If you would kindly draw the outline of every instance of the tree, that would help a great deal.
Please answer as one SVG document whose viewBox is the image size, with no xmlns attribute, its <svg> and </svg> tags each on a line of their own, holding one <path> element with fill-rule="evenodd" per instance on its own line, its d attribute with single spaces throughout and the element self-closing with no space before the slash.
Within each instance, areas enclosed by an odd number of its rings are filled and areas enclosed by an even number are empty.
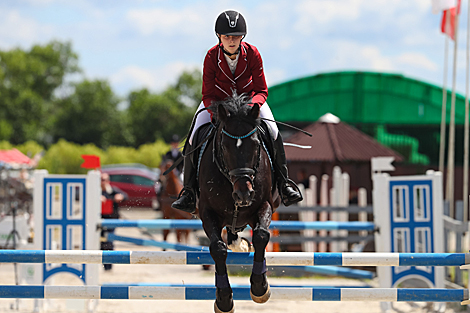
<svg viewBox="0 0 470 313">
<path fill-rule="evenodd" d="M 200 71 L 194 70 L 195 71 L 182 73 L 175 85 L 170 86 L 166 90 L 159 94 L 153 94 L 147 89 L 132 92 L 128 97 L 129 103 L 129 107 L 127 111 L 129 122 L 129 129 L 134 138 L 134 145 L 138 146 L 142 144 L 153 142 L 161 138 L 168 142 L 174 133 L 181 136 L 186 135 L 189 129 L 194 111 L 201 101 L 202 80 Z"/>
<path fill-rule="evenodd" d="M 70 43 L 63 43 L 54 41 L 44 46 L 36 45 L 32 47 L 30 51 L 24 51 L 18 48 L 8 51 L 0 51 L 0 140 L 7 140 L 14 144 L 22 143 L 28 140 L 44 141 L 51 126 L 50 121 L 54 109 L 53 104 L 54 91 L 63 84 L 65 75 L 80 71 L 77 64 L 78 57 L 72 50 Z"/>
<path fill-rule="evenodd" d="M 58 101 L 58 110 L 54 124 L 54 136 L 56 141 L 60 138 L 79 144 L 92 143 L 101 148 L 105 148 L 112 144 L 128 145 L 124 135 L 126 126 L 122 112 L 118 111 L 117 106 L 120 100 L 113 92 L 107 81 L 99 80 L 91 81 L 85 80 L 81 82 L 73 84 L 74 92 L 69 96 Z"/>
</svg>

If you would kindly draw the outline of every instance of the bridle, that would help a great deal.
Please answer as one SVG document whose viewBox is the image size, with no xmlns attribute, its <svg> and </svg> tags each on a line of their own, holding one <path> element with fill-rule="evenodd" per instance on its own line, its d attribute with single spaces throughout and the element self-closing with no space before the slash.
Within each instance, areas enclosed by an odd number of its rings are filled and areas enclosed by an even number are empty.
<svg viewBox="0 0 470 313">
<path fill-rule="evenodd" d="M 221 140 L 216 141 L 218 136 L 215 136 L 213 143 L 213 159 L 217 166 L 220 172 L 231 182 L 233 187 L 237 181 L 243 178 L 248 179 L 254 189 L 254 179 L 259 167 L 261 158 L 261 141 L 257 146 L 257 160 L 253 168 L 242 168 L 228 169 L 224 161 L 224 158 L 222 154 L 223 148 Z M 221 134 L 225 135 L 229 137 L 238 141 L 237 144 L 241 144 L 241 140 L 249 137 L 253 135 L 258 132 L 258 128 L 256 125 L 251 131 L 244 135 L 240 136 L 233 135 L 228 132 L 221 125 Z M 239 205 L 235 202 L 235 209 L 233 213 L 231 229 L 229 230 L 234 234 L 235 234 L 243 230 L 245 228 L 236 229 L 236 224 L 238 216 L 239 209 Z M 227 228 L 231 228 L 228 225 Z"/>
<path fill-rule="evenodd" d="M 253 168 L 248 168 L 246 167 L 242 168 L 228 169 L 224 161 L 224 158 L 222 154 L 223 148 L 220 139 L 217 143 L 217 138 L 215 138 L 213 146 L 213 158 L 220 172 L 231 182 L 232 186 L 239 180 L 243 178 L 248 179 L 250 183 L 254 186 L 254 178 L 258 170 L 260 162 L 261 156 L 261 142 L 257 146 L 257 160 Z M 242 139 L 250 137 L 258 131 L 258 127 L 254 127 L 251 131 L 244 135 L 240 136 L 233 135 L 228 132 L 222 128 L 221 133 L 233 139 L 235 139 L 240 143 Z"/>
</svg>

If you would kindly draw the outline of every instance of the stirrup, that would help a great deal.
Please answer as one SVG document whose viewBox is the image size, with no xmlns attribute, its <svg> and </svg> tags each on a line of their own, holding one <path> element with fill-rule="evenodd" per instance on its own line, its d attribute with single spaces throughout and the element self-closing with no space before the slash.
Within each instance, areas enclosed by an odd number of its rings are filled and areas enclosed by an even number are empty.
<svg viewBox="0 0 470 313">
<path fill-rule="evenodd" d="M 303 200 L 303 197 L 301 192 L 299 188 L 295 183 L 295 182 L 290 179 L 288 179 L 284 181 L 279 189 L 282 201 L 282 202 L 286 207 L 299 202 Z M 300 196 L 293 199 L 288 199 L 282 192 L 282 187 L 286 185 L 288 185 L 296 191 L 297 191 L 299 195 Z"/>
<path fill-rule="evenodd" d="M 179 192 L 178 199 L 171 204 L 171 207 L 179 210 L 193 214 L 196 210 L 196 198 L 195 193 L 191 188 L 185 187 Z M 182 206 L 181 200 L 185 191 L 186 191 L 186 197 L 190 197 L 188 201 L 185 206 Z"/>
</svg>

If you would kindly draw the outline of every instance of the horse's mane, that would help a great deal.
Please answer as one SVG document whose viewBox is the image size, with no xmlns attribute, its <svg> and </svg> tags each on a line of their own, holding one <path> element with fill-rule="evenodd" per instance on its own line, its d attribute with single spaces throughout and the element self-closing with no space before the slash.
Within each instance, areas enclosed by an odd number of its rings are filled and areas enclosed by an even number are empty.
<svg viewBox="0 0 470 313">
<path fill-rule="evenodd" d="M 249 114 L 253 106 L 247 105 L 250 103 L 251 99 L 247 94 L 243 93 L 239 95 L 234 91 L 232 96 L 225 99 L 221 101 L 215 101 L 208 107 L 213 113 L 216 118 L 217 116 L 219 105 L 223 105 L 229 114 L 230 118 L 242 120 L 253 125 L 254 126 L 258 126 L 260 123 L 260 118 L 254 119 Z"/>
</svg>

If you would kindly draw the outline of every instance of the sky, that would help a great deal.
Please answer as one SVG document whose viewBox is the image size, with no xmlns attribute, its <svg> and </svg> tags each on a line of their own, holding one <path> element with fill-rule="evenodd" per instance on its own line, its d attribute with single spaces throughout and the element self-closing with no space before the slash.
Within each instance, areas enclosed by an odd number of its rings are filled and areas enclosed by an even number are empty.
<svg viewBox="0 0 470 313">
<path fill-rule="evenodd" d="M 432 14 L 431 0 L 243 0 L 236 1 L 178 0 L 0 0 L 0 50 L 4 51 L 16 48 L 29 49 L 35 44 L 46 44 L 52 40 L 71 41 L 73 50 L 79 55 L 79 65 L 83 70 L 83 76 L 88 79 L 107 79 L 118 96 L 126 96 L 130 91 L 146 87 L 155 92 L 161 91 L 170 84 L 185 70 L 201 69 L 205 53 L 218 42 L 214 32 L 215 19 L 223 10 L 232 9 L 241 12 L 247 22 L 248 34 L 244 40 L 258 47 L 262 55 L 268 86 L 321 73 L 346 70 L 396 73 L 441 86 L 444 79 L 444 61 L 445 37 L 440 31 L 441 14 Z M 467 5 L 467 1 L 463 4 L 459 27 L 458 52 L 457 91 L 465 95 Z M 450 41 L 447 81 L 448 87 L 452 87 L 452 70 L 453 42 Z"/>
</svg>

